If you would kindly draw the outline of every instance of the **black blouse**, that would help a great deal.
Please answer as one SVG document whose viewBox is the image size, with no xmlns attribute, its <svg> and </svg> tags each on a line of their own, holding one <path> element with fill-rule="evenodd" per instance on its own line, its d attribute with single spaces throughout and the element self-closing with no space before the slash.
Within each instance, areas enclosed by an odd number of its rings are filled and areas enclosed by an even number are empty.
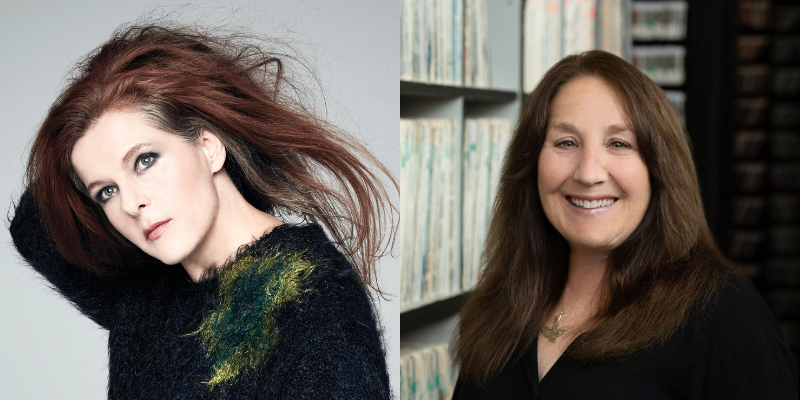
<svg viewBox="0 0 800 400">
<path fill-rule="evenodd" d="M 723 286 L 703 311 L 696 314 L 666 342 L 654 348 L 642 351 L 625 359 L 589 364 L 577 363 L 563 354 L 539 382 L 536 341 L 520 359 L 507 366 L 487 384 L 485 390 L 459 378 L 453 400 L 504 399 L 746 399 L 798 399 L 798 375 L 793 355 L 782 339 L 776 320 L 759 295 L 747 281 L 736 274 Z"/>
</svg>

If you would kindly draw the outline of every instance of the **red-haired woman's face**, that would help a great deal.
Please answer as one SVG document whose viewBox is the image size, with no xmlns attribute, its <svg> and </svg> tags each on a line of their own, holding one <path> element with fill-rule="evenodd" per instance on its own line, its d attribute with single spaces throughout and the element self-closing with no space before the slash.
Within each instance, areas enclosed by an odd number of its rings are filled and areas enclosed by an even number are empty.
<svg viewBox="0 0 800 400">
<path fill-rule="evenodd" d="M 121 234 L 146 253 L 167 264 L 176 264 L 193 255 L 205 245 L 219 212 L 219 197 L 212 180 L 213 173 L 221 169 L 224 159 L 224 146 L 221 161 L 218 152 L 221 145 L 217 137 L 205 131 L 196 143 L 190 143 L 178 136 L 149 125 L 142 114 L 136 111 L 109 111 L 99 118 L 77 142 L 71 154 L 71 161 L 75 170 L 87 188 L 90 196 L 101 206 L 110 222 Z"/>
<path fill-rule="evenodd" d="M 617 100 L 615 92 L 603 80 L 592 77 L 582 77 L 564 85 L 557 93 L 553 101 L 545 140 L 538 163 L 538 190 L 545 214 L 553 226 L 568 242 L 572 250 L 610 251 L 626 240 L 641 221 L 648 206 L 651 193 L 648 170 L 637 148 L 636 135 L 627 127 L 624 109 Z"/>
</svg>

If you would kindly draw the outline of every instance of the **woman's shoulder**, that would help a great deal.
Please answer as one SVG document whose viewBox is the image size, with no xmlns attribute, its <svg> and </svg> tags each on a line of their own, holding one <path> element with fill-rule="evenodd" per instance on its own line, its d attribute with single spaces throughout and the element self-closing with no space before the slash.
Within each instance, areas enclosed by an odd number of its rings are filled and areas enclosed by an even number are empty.
<svg viewBox="0 0 800 400">
<path fill-rule="evenodd" d="M 704 365 L 709 393 L 726 394 L 736 398 L 744 393 L 758 394 L 775 393 L 774 397 L 767 396 L 762 398 L 797 398 L 797 374 L 792 353 L 784 341 L 777 320 L 758 292 L 748 280 L 736 273 L 730 273 L 725 278 L 712 298 L 690 322 L 689 333 L 690 348 L 694 348 L 692 359 L 696 362 Z M 788 393 L 795 394 L 783 397 Z"/>
<path fill-rule="evenodd" d="M 740 332 L 741 341 L 750 341 L 757 336 L 770 335 L 780 335 L 780 330 L 773 314 L 759 293 L 749 281 L 738 273 L 730 272 L 724 277 L 715 293 L 702 309 L 702 321 L 711 322 L 713 326 L 722 331 Z"/>
<path fill-rule="evenodd" d="M 286 223 L 275 227 L 251 243 L 240 247 L 235 257 L 248 253 L 255 256 L 266 256 L 279 253 L 304 253 L 310 257 L 326 259 L 334 259 L 341 258 L 342 254 L 337 250 L 335 244 L 330 240 L 325 231 L 319 224 L 294 224 Z"/>
<path fill-rule="evenodd" d="M 335 292 L 343 290 L 363 290 L 358 272 L 328 237 L 322 227 L 316 224 L 297 225 L 291 224 L 284 224 L 276 227 L 251 243 L 241 246 L 230 260 L 221 267 L 209 269 L 202 282 L 217 288 L 218 297 L 220 302 L 238 301 L 237 298 L 255 293 L 267 293 L 262 299 L 265 306 L 276 312 L 283 307 L 293 303 L 303 303 L 307 297 L 313 295 L 336 296 Z"/>
<path fill-rule="evenodd" d="M 267 267 L 274 272 L 301 274 L 297 277 L 307 286 L 315 283 L 320 279 L 331 279 L 331 275 L 340 276 L 358 276 L 357 271 L 329 238 L 323 228 L 317 224 L 281 224 L 250 244 L 240 247 L 231 263 L 221 270 L 221 275 L 249 265 L 254 263 L 262 268 Z M 276 280 L 280 275 L 270 274 Z"/>
<path fill-rule="evenodd" d="M 716 290 L 711 296 L 706 303 L 699 305 L 683 330 L 691 334 L 697 341 L 706 342 L 710 348 L 718 348 L 729 354 L 733 354 L 733 349 L 744 349 L 752 346 L 757 342 L 782 342 L 781 331 L 774 315 L 752 283 L 738 273 L 730 271 L 722 278 Z"/>
</svg>

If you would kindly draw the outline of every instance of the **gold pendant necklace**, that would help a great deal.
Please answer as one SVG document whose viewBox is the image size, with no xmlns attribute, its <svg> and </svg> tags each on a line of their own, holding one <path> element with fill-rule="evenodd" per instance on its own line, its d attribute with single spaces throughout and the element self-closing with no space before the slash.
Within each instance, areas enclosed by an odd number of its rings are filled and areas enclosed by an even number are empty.
<svg viewBox="0 0 800 400">
<path fill-rule="evenodd" d="M 542 328 L 542 332 L 546 338 L 550 340 L 553 344 L 555 342 L 556 338 L 560 336 L 566 332 L 572 325 L 571 324 L 564 327 L 559 327 L 558 324 L 560 320 L 564 314 L 562 311 L 558 316 L 554 318 L 554 322 L 553 326 L 549 329 L 546 325 Z"/>
<path fill-rule="evenodd" d="M 544 336 L 548 339 L 554 344 L 557 338 L 565 333 L 572 325 L 572 324 L 561 327 L 558 325 L 561 319 L 565 314 L 576 306 L 590 294 L 602 285 L 602 283 L 595 287 L 582 297 L 574 304 L 568 309 L 560 312 L 558 316 L 554 318 L 554 323 L 552 327 L 543 326 L 541 330 Z M 563 299 L 562 301 L 562 309 L 563 307 Z"/>
</svg>

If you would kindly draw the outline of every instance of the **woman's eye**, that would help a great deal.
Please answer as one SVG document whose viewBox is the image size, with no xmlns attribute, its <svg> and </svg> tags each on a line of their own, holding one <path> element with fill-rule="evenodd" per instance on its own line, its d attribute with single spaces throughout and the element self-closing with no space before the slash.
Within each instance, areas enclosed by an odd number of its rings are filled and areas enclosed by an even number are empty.
<svg viewBox="0 0 800 400">
<path fill-rule="evenodd" d="M 138 173 L 154 164 L 156 160 L 156 155 L 152 154 L 143 154 L 137 159 L 136 166 L 136 172 Z"/>
<path fill-rule="evenodd" d="M 556 145 L 556 147 L 573 147 L 575 146 L 575 142 L 572 140 L 563 140 L 565 141 L 558 142 Z"/>
<path fill-rule="evenodd" d="M 97 201 L 101 203 L 105 202 L 112 196 L 116 193 L 118 189 L 116 187 L 112 186 L 108 186 L 101 189 L 96 196 Z"/>
<path fill-rule="evenodd" d="M 620 149 L 628 148 L 631 147 L 627 145 L 627 143 L 620 141 L 613 141 L 610 146 L 613 148 Z"/>
</svg>

